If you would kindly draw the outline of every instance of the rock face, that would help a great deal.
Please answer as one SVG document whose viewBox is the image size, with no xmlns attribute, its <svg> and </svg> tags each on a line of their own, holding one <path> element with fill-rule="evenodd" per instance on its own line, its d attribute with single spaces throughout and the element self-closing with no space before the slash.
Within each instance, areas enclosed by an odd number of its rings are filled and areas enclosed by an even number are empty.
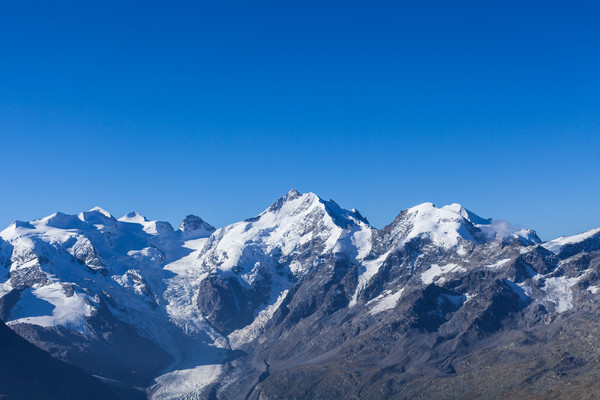
<svg viewBox="0 0 600 400">
<path fill-rule="evenodd" d="M 181 223 L 179 229 L 186 238 L 199 237 L 207 237 L 215 231 L 215 228 L 197 216 L 192 215 L 188 215 Z"/>
<path fill-rule="evenodd" d="M 52 400 L 83 399 L 113 400 L 126 399 L 144 399 L 143 392 L 127 390 L 119 387 L 112 387 L 89 375 L 81 369 L 55 359 L 48 354 L 22 338 L 0 321 L 0 357 L 2 361 L 0 365 L 0 398 L 10 400 L 48 399 Z"/>
<path fill-rule="evenodd" d="M 391 224 L 378 231 L 356 210 L 344 210 L 334 202 L 291 190 L 258 216 L 216 230 L 198 217 L 188 216 L 177 231 L 168 224 L 131 213 L 118 220 L 100 208 L 72 216 L 59 213 L 31 222 L 16 222 L 0 234 L 0 268 L 4 268 L 0 285 L 0 316 L 13 330 L 61 360 L 69 361 L 95 375 L 117 380 L 126 386 L 146 386 L 150 398 L 290 399 L 307 398 L 562 398 L 574 393 L 594 393 L 593 381 L 600 375 L 600 352 L 595 345 L 600 331 L 600 230 L 542 243 L 533 231 L 513 228 L 509 223 L 479 217 L 456 203 L 439 208 L 428 202 L 401 212 Z"/>
</svg>

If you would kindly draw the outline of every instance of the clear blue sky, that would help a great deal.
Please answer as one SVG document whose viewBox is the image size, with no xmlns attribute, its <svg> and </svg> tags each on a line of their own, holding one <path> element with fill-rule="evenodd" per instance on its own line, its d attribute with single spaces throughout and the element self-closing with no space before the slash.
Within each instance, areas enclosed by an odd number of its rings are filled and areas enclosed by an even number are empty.
<svg viewBox="0 0 600 400">
<path fill-rule="evenodd" d="M 292 187 L 336 200 L 343 208 L 357 207 L 377 228 L 386 225 L 403 209 L 428 200 L 440 205 L 457 202 L 483 216 L 502 219 L 537 230 L 543 240 L 600 226 L 600 7 L 596 1 L 412 1 L 370 2 L 343 1 L 35 2 L 25 0 L 0 4 L 0 225 L 40 217 L 58 210 L 73 213 L 99 205 L 119 216 L 132 210 L 177 224 L 187 213 L 195 213 L 218 227 L 255 215 Z"/>
</svg>

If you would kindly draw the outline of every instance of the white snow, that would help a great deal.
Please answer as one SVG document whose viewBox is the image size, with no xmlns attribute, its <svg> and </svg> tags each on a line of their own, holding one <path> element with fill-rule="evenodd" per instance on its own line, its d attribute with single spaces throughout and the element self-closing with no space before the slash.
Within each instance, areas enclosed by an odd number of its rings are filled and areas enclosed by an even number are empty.
<svg viewBox="0 0 600 400">
<path fill-rule="evenodd" d="M 356 212 L 341 209 L 336 203 L 324 201 L 313 193 L 301 194 L 292 190 L 272 206 L 254 218 L 218 229 L 214 233 L 201 254 L 198 261 L 207 272 L 216 272 L 224 276 L 238 278 L 243 285 L 251 286 L 254 282 L 265 274 L 270 274 L 272 285 L 269 302 L 258 312 L 268 310 L 269 305 L 276 304 L 282 293 L 290 288 L 294 282 L 285 274 L 275 273 L 280 263 L 288 263 L 290 273 L 297 277 L 303 276 L 319 262 L 318 258 L 306 260 L 311 251 L 316 251 L 315 246 L 323 246 L 317 250 L 319 254 L 333 253 L 360 261 L 371 252 L 372 228 L 357 216 Z M 377 270 L 385 257 L 381 257 L 378 261 L 364 263 L 366 275 L 362 276 L 360 286 L 355 296 Z M 300 256 L 303 262 L 297 261 Z"/>
<path fill-rule="evenodd" d="M 456 251 L 457 254 L 461 256 L 465 256 L 467 253 L 467 251 L 464 246 L 459 246 Z"/>
<path fill-rule="evenodd" d="M 391 234 L 397 238 L 397 246 L 401 246 L 413 239 L 419 237 L 427 237 L 437 246 L 448 248 L 456 247 L 463 239 L 477 242 L 498 240 L 511 238 L 518 239 L 525 243 L 537 243 L 539 240 L 533 231 L 518 228 L 504 221 L 487 219 L 483 219 L 456 203 L 438 208 L 433 203 L 427 202 L 408 209 L 400 221 L 396 223 Z"/>
<path fill-rule="evenodd" d="M 371 279 L 379 270 L 381 266 L 387 258 L 391 252 L 388 252 L 373 260 L 363 261 L 360 267 L 358 277 L 358 282 L 357 287 L 350 302 L 349 303 L 349 307 L 354 307 L 357 303 L 358 297 L 363 289 L 366 287 L 368 283 Z"/>
<path fill-rule="evenodd" d="M 130 223 L 143 224 L 148 221 L 146 218 L 137 212 L 134 211 L 127 214 L 118 219 L 119 221 L 124 222 Z"/>
<path fill-rule="evenodd" d="M 303 246 L 313 240 L 319 239 L 323 241 L 325 253 L 333 250 L 347 227 L 338 226 L 329 214 L 333 206 L 311 193 L 305 194 L 291 195 L 277 207 L 268 209 L 255 218 L 218 229 L 213 235 L 214 239 L 207 250 L 201 257 L 201 261 L 216 266 L 221 271 L 230 271 L 235 267 L 246 265 L 253 265 L 257 262 L 266 263 L 272 262 L 275 257 L 290 257 L 299 254 Z M 355 242 L 364 248 L 368 233 L 357 233 L 353 237 Z M 341 215 L 351 223 L 357 225 L 361 230 L 369 228 L 366 224 L 348 215 Z M 305 270 L 295 270 L 299 274 L 304 274 Z"/>
<path fill-rule="evenodd" d="M 590 293 L 595 294 L 597 293 L 599 289 L 598 286 L 589 286 L 587 289 Z"/>
<path fill-rule="evenodd" d="M 561 237 L 547 242 L 541 245 L 541 246 L 555 254 L 559 253 L 565 245 L 570 244 L 578 243 L 587 239 L 599 233 L 600 233 L 600 227 L 583 233 L 567 237 Z"/>
<path fill-rule="evenodd" d="M 497 270 L 501 268 L 512 261 L 512 259 L 508 258 L 504 259 L 503 259 L 491 264 L 485 265 L 485 269 L 486 268 L 494 270 Z"/>
<path fill-rule="evenodd" d="M 573 295 L 571 287 L 575 285 L 582 277 L 568 278 L 563 276 L 561 277 L 549 278 L 545 280 L 544 290 L 545 292 L 543 299 L 551 302 L 555 304 L 557 312 L 561 313 L 567 311 L 573 307 L 572 301 Z"/>
<path fill-rule="evenodd" d="M 357 259 L 362 260 L 367 257 L 372 247 L 371 243 L 372 237 L 372 231 L 369 229 L 359 229 L 352 235 L 351 240 L 352 244 L 356 247 L 357 251 Z"/>
<path fill-rule="evenodd" d="M 13 290 L 13 288 L 9 280 L 6 281 L 0 284 L 0 298 L 4 297 L 7 294 L 11 291 Z"/>
<path fill-rule="evenodd" d="M 428 202 L 408 209 L 408 214 L 410 221 L 410 230 L 402 235 L 402 245 L 412 239 L 422 235 L 428 236 L 436 245 L 447 248 L 453 247 L 457 245 L 460 239 L 474 240 L 473 236 L 466 228 L 463 221 L 466 215 L 466 210 L 458 204 L 454 204 L 440 208 L 435 207 L 432 203 Z"/>
<path fill-rule="evenodd" d="M 520 300 L 524 303 L 528 303 L 531 297 L 531 288 L 526 282 L 522 282 L 518 284 L 508 279 L 504 279 L 504 281 L 510 288 L 513 292 L 519 296 Z"/>
<path fill-rule="evenodd" d="M 66 295 L 62 285 L 59 283 L 54 283 L 33 289 L 27 289 L 21 293 L 21 297 L 19 301 L 12 310 L 7 323 L 10 325 L 18 323 L 27 323 L 46 327 L 59 326 L 63 326 L 83 334 L 87 334 L 87 323 L 85 318 L 90 316 L 94 308 L 92 304 L 93 299 L 88 296 L 75 291 L 70 297 Z"/>
<path fill-rule="evenodd" d="M 388 290 L 373 299 L 367 303 L 367 307 L 368 306 L 375 303 L 374 307 L 369 310 L 369 314 L 376 315 L 384 311 L 395 308 L 405 288 L 402 288 L 394 293 Z"/>
<path fill-rule="evenodd" d="M 528 296 L 533 298 L 536 303 L 547 305 L 551 304 L 557 313 L 562 313 L 573 308 L 573 294 L 572 287 L 578 283 L 585 275 L 585 272 L 579 276 L 570 278 L 565 276 L 553 277 L 547 278 L 543 276 L 537 275 L 532 279 L 533 282 L 526 281 L 518 284 Z M 539 288 L 534 287 L 532 283 L 543 282 Z M 534 290 L 536 294 L 534 295 Z"/>
<path fill-rule="evenodd" d="M 373 250 L 373 230 L 355 210 L 345 211 L 332 201 L 325 201 L 314 194 L 291 192 L 257 217 L 215 230 L 198 217 L 189 216 L 177 231 L 167 222 L 151 221 L 137 213 L 131 213 L 117 220 L 99 206 L 73 216 L 59 213 L 30 222 L 16 222 L 0 233 L 0 237 L 10 244 L 12 262 L 10 271 L 40 277 L 30 289 L 25 290 L 9 316 L 9 324 L 25 322 L 46 327 L 63 326 L 87 335 L 87 319 L 99 305 L 99 293 L 110 299 L 110 309 L 115 317 L 136 327 L 141 335 L 160 343 L 176 360 L 157 380 L 152 389 L 154 399 L 196 398 L 222 374 L 224 366 L 223 349 L 238 348 L 256 338 L 283 302 L 294 282 L 323 263 L 322 256 L 333 254 L 359 263 L 357 288 L 348 306 L 355 306 L 360 295 L 392 253 L 378 254 Z M 392 231 L 398 247 L 419 236 L 427 236 L 438 246 L 455 249 L 459 254 L 466 255 L 466 249 L 459 244 L 464 240 L 481 240 L 478 229 L 496 238 L 511 230 L 507 226 L 481 219 L 456 203 L 439 209 L 428 202 L 408 210 L 406 216 Z M 250 287 L 266 275 L 271 285 L 268 300 L 257 309 L 253 322 L 225 337 L 214 330 L 197 307 L 198 289 L 204 279 L 211 273 L 239 280 L 240 284 Z M 369 313 L 375 315 L 394 308 L 400 300 L 404 289 L 393 292 L 388 290 L 366 304 Z M 419 277 L 424 284 L 444 281 L 444 275 L 465 270 L 457 264 L 438 265 L 434 264 Z M 565 297 L 559 281 L 546 285 L 549 298 Z M 1 281 L 0 296 L 13 289 L 8 281 Z M 510 260 L 500 260 L 487 268 L 497 268 Z M 558 304 L 561 311 L 569 301 Z"/>
<path fill-rule="evenodd" d="M 98 206 L 96 206 L 91 209 L 90 208 L 90 212 L 94 212 L 94 211 L 98 212 L 103 215 L 107 218 L 113 218 L 111 214 L 109 212 Z"/>
<path fill-rule="evenodd" d="M 118 221 L 125 223 L 134 224 L 138 225 L 142 227 L 143 231 L 150 235 L 159 235 L 163 236 L 168 235 L 174 233 L 173 227 L 167 222 L 162 221 L 150 220 L 136 212 L 132 212 L 118 219 Z"/>
<path fill-rule="evenodd" d="M 197 260 L 197 250 L 203 246 L 208 238 L 201 238 L 183 242 L 183 234 L 174 232 L 169 224 L 158 221 L 148 221 L 137 214 L 130 214 L 121 221 L 116 220 L 103 210 L 95 208 L 74 217 L 59 213 L 28 223 L 18 222 L 1 232 L 3 239 L 13 245 L 11 270 L 32 269 L 40 276 L 46 276 L 48 281 L 24 293 L 13 309 L 10 323 L 25 322 L 42 326 L 63 326 L 86 334 L 86 320 L 94 306 L 96 299 L 83 294 L 81 288 L 85 288 L 91 293 L 104 293 L 116 306 L 110 309 L 116 317 L 137 327 L 141 334 L 154 340 L 171 350 L 178 345 L 168 343 L 177 340 L 178 335 L 185 335 L 191 325 L 190 334 L 209 331 L 217 345 L 226 346 L 226 339 L 215 336 L 205 324 L 202 316 L 196 315 L 192 318 L 177 318 L 179 310 L 172 305 L 177 301 L 168 296 L 169 279 L 193 282 L 201 269 L 191 267 Z M 73 296 L 67 296 L 59 282 L 72 282 L 75 289 Z M 193 302 L 198 293 L 184 292 L 189 304 Z M 180 263 L 171 265 L 173 272 L 162 266 L 177 259 Z M 93 273 L 97 268 L 105 268 L 108 274 Z M 99 257 L 104 266 L 97 264 L 94 260 Z M 93 264 L 83 264 L 89 261 Z M 9 290 L 7 285 L 2 287 Z"/>
<path fill-rule="evenodd" d="M 176 370 L 160 376 L 155 379 L 155 384 L 149 388 L 150 397 L 152 400 L 201 399 L 207 398 L 206 394 L 202 392 L 211 384 L 216 382 L 223 371 L 223 364 L 210 364 L 208 365 L 200 365 L 193 368 Z"/>
<path fill-rule="evenodd" d="M 268 306 L 264 309 L 260 311 L 258 315 L 251 324 L 244 327 L 233 332 L 228 335 L 229 342 L 232 349 L 236 349 L 245 344 L 250 342 L 263 332 L 264 327 L 268 321 L 269 321 L 280 306 L 288 292 L 288 290 L 284 290 L 274 304 Z"/>
<path fill-rule="evenodd" d="M 422 273 L 421 278 L 422 283 L 428 285 L 435 281 L 439 283 L 443 283 L 446 279 L 440 276 L 453 272 L 464 272 L 465 270 L 464 268 L 456 264 L 451 264 L 440 266 L 436 264 L 432 264 L 429 269 Z M 439 276 L 440 278 L 436 280 Z"/>
<path fill-rule="evenodd" d="M 183 248 L 190 249 L 189 254 L 165 265 L 164 270 L 171 272 L 175 275 L 166 281 L 167 287 L 163 295 L 167 303 L 165 309 L 172 320 L 182 327 L 188 332 L 196 332 L 200 331 L 205 327 L 204 318 L 199 311 L 195 301 L 201 281 L 207 276 L 207 272 L 200 268 L 198 257 L 207 241 L 207 238 L 192 240 L 184 242 Z"/>
</svg>

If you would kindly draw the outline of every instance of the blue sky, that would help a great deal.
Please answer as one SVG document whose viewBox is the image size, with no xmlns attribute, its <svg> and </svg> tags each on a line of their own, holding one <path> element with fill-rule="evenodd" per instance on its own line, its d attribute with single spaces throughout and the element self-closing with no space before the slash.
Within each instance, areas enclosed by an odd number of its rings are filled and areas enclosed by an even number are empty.
<svg viewBox="0 0 600 400">
<path fill-rule="evenodd" d="M 177 222 L 192 212 L 218 227 L 257 214 L 292 187 L 336 200 L 343 208 L 357 207 L 377 228 L 386 225 L 403 209 L 428 200 L 440 205 L 457 202 L 482 216 L 502 219 L 537 230 L 543 240 L 600 226 L 600 26 L 600 6 L 595 2 L 512 1 L 484 2 L 413 1 L 373 2 L 338 1 L 184 2 L 19 2 L 0 4 L 0 161 L 2 165 L 0 197 L 0 225 L 41 217 L 58 210 L 73 213 L 99 205 L 119 216 L 135 209 L 150 218 Z"/>
</svg>

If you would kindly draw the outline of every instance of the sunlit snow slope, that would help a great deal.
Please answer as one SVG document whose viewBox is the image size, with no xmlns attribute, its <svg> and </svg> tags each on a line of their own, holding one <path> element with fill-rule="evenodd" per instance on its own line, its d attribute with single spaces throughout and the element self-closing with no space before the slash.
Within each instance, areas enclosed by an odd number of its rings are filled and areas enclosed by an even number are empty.
<svg viewBox="0 0 600 400">
<path fill-rule="evenodd" d="M 233 384 L 232 361 L 260 340 L 268 327 L 302 318 L 322 306 L 332 313 L 340 309 L 372 319 L 393 311 L 417 287 L 441 286 L 478 268 L 496 276 L 499 289 L 511 292 L 523 304 L 539 304 L 560 313 L 573 308 L 572 287 L 584 279 L 581 271 L 558 276 L 552 267 L 535 269 L 519 261 L 544 252 L 547 264 L 558 263 L 551 254 L 568 256 L 597 241 L 598 230 L 541 244 L 534 231 L 516 228 L 505 222 L 481 218 L 456 203 L 439 208 L 428 202 L 405 210 L 385 229 L 374 229 L 357 210 L 346 210 L 313 194 L 291 190 L 258 216 L 217 229 L 195 216 L 188 216 L 176 230 L 167 222 L 149 220 L 134 211 L 118 219 L 99 207 L 74 215 L 58 213 L 30 222 L 17 221 L 0 233 L 0 266 L 5 266 L 0 283 L 0 316 L 10 326 L 56 356 L 83 367 L 98 376 L 148 388 L 149 396 L 159 399 L 206 397 Z M 440 293 L 437 302 L 457 310 L 478 298 L 476 293 Z M 325 305 L 309 301 L 311 290 L 327 292 Z M 144 369 L 135 369 L 145 358 L 154 360 Z"/>
</svg>

